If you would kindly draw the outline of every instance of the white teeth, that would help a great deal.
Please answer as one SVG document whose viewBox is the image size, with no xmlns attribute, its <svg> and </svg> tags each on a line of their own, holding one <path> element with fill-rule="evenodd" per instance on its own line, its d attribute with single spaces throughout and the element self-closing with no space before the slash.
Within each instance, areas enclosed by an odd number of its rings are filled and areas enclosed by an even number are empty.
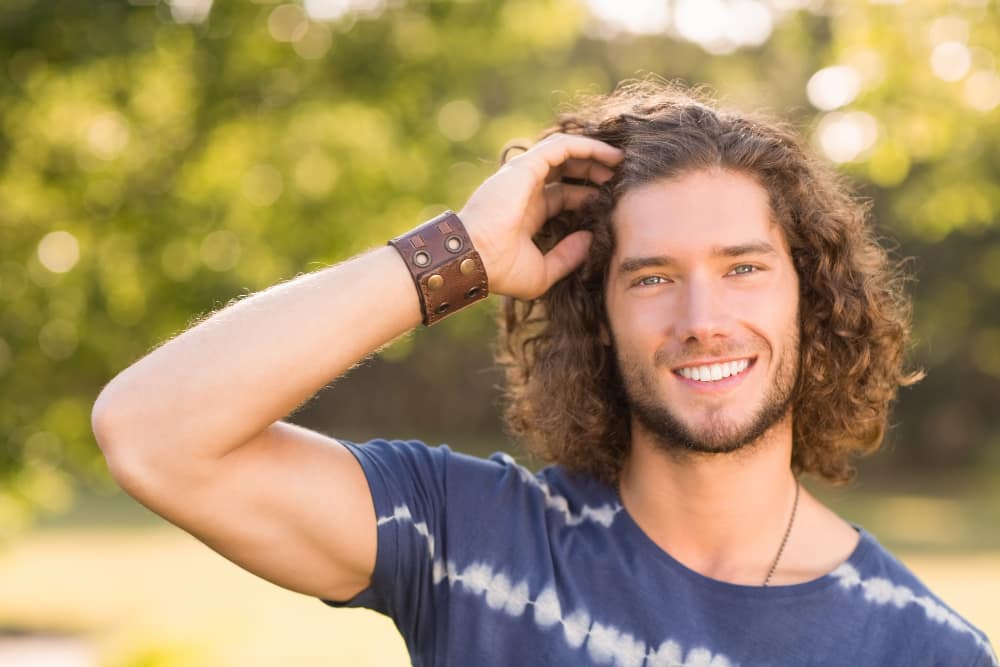
<svg viewBox="0 0 1000 667">
<path fill-rule="evenodd" d="M 677 371 L 680 375 L 686 378 L 703 382 L 717 381 L 743 372 L 749 366 L 749 359 L 743 359 L 737 361 L 706 365 L 695 367 L 688 367 L 682 368 Z"/>
</svg>

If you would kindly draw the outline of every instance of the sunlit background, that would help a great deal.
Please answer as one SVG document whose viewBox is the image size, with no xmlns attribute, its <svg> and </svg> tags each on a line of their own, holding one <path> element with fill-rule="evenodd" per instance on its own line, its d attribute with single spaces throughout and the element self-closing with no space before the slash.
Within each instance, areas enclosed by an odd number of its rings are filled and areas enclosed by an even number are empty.
<svg viewBox="0 0 1000 667">
<path fill-rule="evenodd" d="M 115 492 L 89 430 L 89 408 L 104 382 L 152 347 L 229 300 L 376 245 L 446 208 L 457 208 L 492 169 L 508 140 L 532 138 L 579 92 L 601 92 L 630 77 L 654 75 L 708 86 L 727 106 L 770 111 L 795 123 L 871 204 L 880 232 L 915 274 L 914 363 L 928 370 L 928 379 L 901 395 L 886 449 L 862 465 L 860 480 L 846 491 L 811 485 L 846 516 L 872 529 L 951 604 L 995 638 L 1000 632 L 1000 84 L 1000 12 L 994 0 L 853 1 L 791 0 L 305 0 L 301 2 L 181 0 L 5 0 L 0 6 L 0 632 L 0 665 L 399 665 L 407 660 L 392 626 L 365 612 L 337 612 L 248 576 Z M 293 419 L 345 438 L 416 437 L 478 453 L 509 447 L 498 420 L 498 375 L 489 368 L 493 309 L 486 305 L 401 341 L 304 408 Z"/>
</svg>

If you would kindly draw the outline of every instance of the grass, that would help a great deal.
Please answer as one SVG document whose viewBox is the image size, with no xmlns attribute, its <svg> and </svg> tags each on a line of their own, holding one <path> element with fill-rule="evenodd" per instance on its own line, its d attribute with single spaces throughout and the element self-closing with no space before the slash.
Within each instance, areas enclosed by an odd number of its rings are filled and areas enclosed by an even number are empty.
<svg viewBox="0 0 1000 667">
<path fill-rule="evenodd" d="M 232 565 L 193 538 L 119 496 L 84 499 L 70 515 L 44 520 L 35 530 L 0 550 L 0 626 L 62 632 L 84 637 L 100 667 L 259 667 L 290 664 L 303 667 L 389 667 L 410 665 L 401 638 L 387 619 L 363 610 L 334 610 L 313 599 L 280 589 Z M 1000 637 L 1000 538 L 993 496 L 971 490 L 948 495 L 931 490 L 918 494 L 855 489 L 850 492 L 819 492 L 838 512 L 870 529 L 951 606 L 993 638 Z"/>
<path fill-rule="evenodd" d="M 110 667 L 259 667 L 279 665 L 385 667 L 410 665 L 401 638 L 387 619 L 363 610 L 333 610 L 317 600 L 278 588 L 234 566 L 180 530 L 165 526 L 139 529 L 60 529 L 31 534 L 0 554 L 0 626 L 21 626 L 88 637 L 98 665 Z"/>
</svg>

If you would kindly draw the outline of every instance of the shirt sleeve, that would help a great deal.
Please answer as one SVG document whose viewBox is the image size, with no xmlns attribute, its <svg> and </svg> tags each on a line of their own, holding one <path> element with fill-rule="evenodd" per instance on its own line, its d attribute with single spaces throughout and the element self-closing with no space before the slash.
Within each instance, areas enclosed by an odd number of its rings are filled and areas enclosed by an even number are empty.
<svg viewBox="0 0 1000 667">
<path fill-rule="evenodd" d="M 384 614 L 392 618 L 411 651 L 419 651 L 422 643 L 432 640 L 433 630 L 440 605 L 437 596 L 443 593 L 434 586 L 444 577 L 442 561 L 438 550 L 443 541 L 446 471 L 452 453 L 447 446 L 431 448 L 418 441 L 396 441 L 374 440 L 362 445 L 342 442 L 360 463 L 368 482 L 377 518 L 377 552 L 375 566 L 370 586 L 352 599 L 345 601 L 322 600 L 333 607 L 365 607 Z"/>
<path fill-rule="evenodd" d="M 984 640 L 986 644 L 984 651 L 977 660 L 973 663 L 973 667 L 997 667 L 998 661 L 996 653 L 993 649 L 989 642 L 989 639 L 984 636 Z"/>
</svg>

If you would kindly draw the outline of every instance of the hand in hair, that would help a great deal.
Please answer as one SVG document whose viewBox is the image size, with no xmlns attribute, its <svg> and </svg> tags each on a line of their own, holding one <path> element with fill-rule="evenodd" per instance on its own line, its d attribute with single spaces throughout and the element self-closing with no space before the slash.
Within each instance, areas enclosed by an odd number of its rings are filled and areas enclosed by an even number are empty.
<svg viewBox="0 0 1000 667">
<path fill-rule="evenodd" d="M 622 151 L 603 142 L 581 136 L 555 133 L 507 162 L 475 191 L 459 214 L 484 262 L 491 292 L 526 299 L 537 298 L 584 260 L 591 239 L 590 232 L 579 231 L 570 234 L 543 256 L 531 239 L 546 220 L 567 209 L 578 209 L 595 191 L 595 186 L 578 184 L 584 182 L 600 185 L 612 177 L 612 169 L 624 158 Z M 562 179 L 573 179 L 572 184 Z"/>
</svg>

